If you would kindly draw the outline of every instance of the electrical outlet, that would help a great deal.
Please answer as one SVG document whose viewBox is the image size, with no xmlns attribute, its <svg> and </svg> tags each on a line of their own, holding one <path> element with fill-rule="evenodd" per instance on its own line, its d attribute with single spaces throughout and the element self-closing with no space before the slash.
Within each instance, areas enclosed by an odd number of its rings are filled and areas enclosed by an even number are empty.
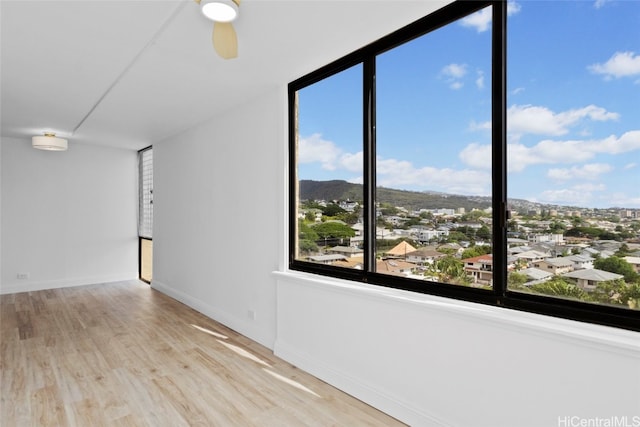
<svg viewBox="0 0 640 427">
<path fill-rule="evenodd" d="M 30 279 L 28 278 L 30 277 L 29 273 L 18 273 L 17 275 L 17 279 L 22 280 Z"/>
<path fill-rule="evenodd" d="M 253 310 L 248 310 L 248 317 L 252 320 L 256 320 L 256 312 Z"/>
</svg>

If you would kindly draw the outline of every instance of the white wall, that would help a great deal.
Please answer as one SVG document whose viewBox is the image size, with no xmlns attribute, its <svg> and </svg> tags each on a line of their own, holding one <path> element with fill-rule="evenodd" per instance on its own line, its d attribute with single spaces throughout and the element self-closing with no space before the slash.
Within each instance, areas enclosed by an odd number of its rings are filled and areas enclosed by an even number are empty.
<svg viewBox="0 0 640 427">
<path fill-rule="evenodd" d="M 621 330 L 412 293 L 290 273 L 278 273 L 278 309 L 276 354 L 334 385 L 414 426 L 533 427 L 579 426 L 582 419 L 627 417 L 628 424 L 588 424 L 640 426 L 640 334 Z"/>
<path fill-rule="evenodd" d="M 630 424 L 640 413 L 640 334 L 632 332 L 428 296 L 288 272 L 284 269 L 287 214 L 285 88 L 279 89 L 171 139 L 154 145 L 154 279 L 153 286 L 273 349 L 277 355 L 414 426 L 571 426 L 589 417 L 627 417 Z M 248 316 L 248 310 L 256 311 L 255 321 Z"/>
<path fill-rule="evenodd" d="M 283 90 L 273 90 L 248 104 L 240 106 L 196 128 L 154 145 L 154 269 L 152 286 L 184 302 L 271 348 L 275 338 L 275 282 L 270 273 L 278 267 L 279 256 L 276 249 L 282 239 L 280 202 L 283 167 L 281 160 L 283 147 L 282 106 L 284 102 Z"/>
<path fill-rule="evenodd" d="M 135 151 L 84 145 L 70 141 L 67 152 L 49 152 L 33 149 L 29 139 L 2 138 L 1 154 L 1 218 L 2 224 L 1 257 L 2 271 L 0 292 L 5 293 L 133 279 L 137 277 L 137 156 Z M 29 279 L 17 279 L 18 273 L 28 273 Z"/>
</svg>

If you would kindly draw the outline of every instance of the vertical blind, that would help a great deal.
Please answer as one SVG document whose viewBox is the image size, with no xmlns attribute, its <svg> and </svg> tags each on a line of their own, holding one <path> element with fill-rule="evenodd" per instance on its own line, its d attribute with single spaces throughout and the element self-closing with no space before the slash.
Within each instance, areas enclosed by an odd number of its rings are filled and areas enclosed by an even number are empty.
<svg viewBox="0 0 640 427">
<path fill-rule="evenodd" d="M 151 239 L 153 226 L 153 152 L 151 146 L 149 148 L 142 150 L 138 153 L 139 171 L 139 198 L 138 221 L 138 233 L 140 237 Z"/>
</svg>

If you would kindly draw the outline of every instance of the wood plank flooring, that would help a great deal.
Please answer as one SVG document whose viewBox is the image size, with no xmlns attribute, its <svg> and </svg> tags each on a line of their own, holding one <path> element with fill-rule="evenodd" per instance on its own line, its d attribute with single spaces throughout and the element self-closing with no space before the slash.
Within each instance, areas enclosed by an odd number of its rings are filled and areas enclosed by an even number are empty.
<svg viewBox="0 0 640 427">
<path fill-rule="evenodd" d="M 403 424 L 283 361 L 266 348 L 139 282 L 135 281 L 4 295 L 0 296 L 0 426 L 151 426 L 399 426 Z"/>
</svg>

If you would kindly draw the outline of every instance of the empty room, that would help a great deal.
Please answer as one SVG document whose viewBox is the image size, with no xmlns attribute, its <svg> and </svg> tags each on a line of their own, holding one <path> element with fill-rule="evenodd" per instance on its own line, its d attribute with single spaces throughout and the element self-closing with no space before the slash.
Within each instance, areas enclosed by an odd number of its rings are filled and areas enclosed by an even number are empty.
<svg viewBox="0 0 640 427">
<path fill-rule="evenodd" d="M 640 2 L 618 0 L 512 1 L 387 0 L 0 0 L 0 426 L 386 426 L 507 427 L 640 426 L 640 14 Z"/>
</svg>

